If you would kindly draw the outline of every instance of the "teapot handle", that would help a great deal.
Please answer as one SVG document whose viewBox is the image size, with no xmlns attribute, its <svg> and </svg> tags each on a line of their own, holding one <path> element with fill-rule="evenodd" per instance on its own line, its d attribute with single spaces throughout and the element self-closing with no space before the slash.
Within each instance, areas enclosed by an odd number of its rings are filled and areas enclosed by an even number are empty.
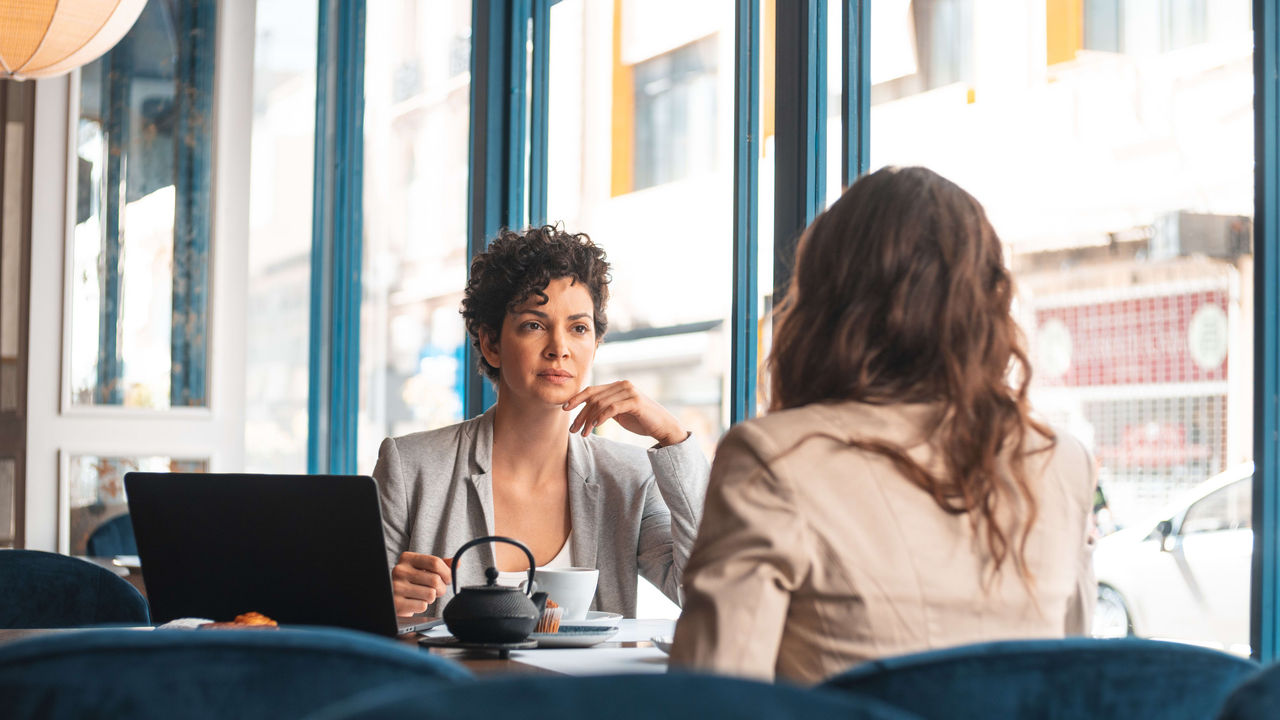
<svg viewBox="0 0 1280 720">
<path fill-rule="evenodd" d="M 530 550 L 521 542 L 512 538 L 501 536 L 486 536 L 471 540 L 456 551 L 453 557 L 452 587 L 454 596 L 458 595 L 458 568 L 462 554 L 471 547 L 488 542 L 504 542 L 516 546 L 525 553 L 529 562 L 527 587 L 525 589 L 526 596 L 533 596 L 535 561 Z"/>
</svg>

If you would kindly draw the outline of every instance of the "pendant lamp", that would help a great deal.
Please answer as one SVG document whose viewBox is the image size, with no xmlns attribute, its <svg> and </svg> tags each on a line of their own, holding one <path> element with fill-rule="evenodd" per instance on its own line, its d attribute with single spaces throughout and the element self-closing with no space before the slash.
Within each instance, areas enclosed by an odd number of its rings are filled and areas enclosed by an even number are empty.
<svg viewBox="0 0 1280 720">
<path fill-rule="evenodd" d="M 112 48 L 131 29 L 147 0 L 0 0 L 0 79 L 22 79 L 50 77 L 68 72 L 97 58 Z"/>
</svg>

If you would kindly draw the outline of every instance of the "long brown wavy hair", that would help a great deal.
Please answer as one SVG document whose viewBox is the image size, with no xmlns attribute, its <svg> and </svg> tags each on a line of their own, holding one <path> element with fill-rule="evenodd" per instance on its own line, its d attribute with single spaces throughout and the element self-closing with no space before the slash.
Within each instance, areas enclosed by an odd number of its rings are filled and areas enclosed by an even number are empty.
<svg viewBox="0 0 1280 720">
<path fill-rule="evenodd" d="M 978 201 L 958 186 L 926 168 L 885 168 L 858 180 L 807 228 L 798 246 L 794 276 L 775 316 L 775 332 L 768 367 L 774 411 L 817 403 L 857 401 L 873 404 L 936 403 L 939 409 L 928 428 L 943 469 L 936 475 L 908 456 L 905 448 L 878 439 L 854 439 L 853 446 L 885 456 L 909 480 L 926 491 L 946 513 L 968 514 L 975 531 L 984 534 L 996 572 L 1010 555 L 1023 581 L 1031 582 L 1024 551 L 1038 509 L 1027 479 L 1028 435 L 1036 431 L 1049 442 L 1037 451 L 1051 449 L 1056 438 L 1047 426 L 1032 418 L 1027 397 L 1031 374 L 1020 331 L 1011 314 L 1014 284 L 1002 258 L 1002 245 Z M 997 509 L 1008 503 L 1017 510 L 1007 528 L 997 521 Z"/>
</svg>

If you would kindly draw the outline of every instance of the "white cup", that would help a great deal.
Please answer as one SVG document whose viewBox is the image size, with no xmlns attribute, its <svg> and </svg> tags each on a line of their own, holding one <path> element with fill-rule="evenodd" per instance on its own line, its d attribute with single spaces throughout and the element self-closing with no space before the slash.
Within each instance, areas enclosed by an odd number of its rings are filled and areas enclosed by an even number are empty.
<svg viewBox="0 0 1280 720">
<path fill-rule="evenodd" d="M 550 599 L 563 608 L 562 621 L 583 620 L 594 598 L 599 572 L 596 568 L 574 567 L 563 568 L 535 568 L 536 590 L 547 592 Z"/>
</svg>

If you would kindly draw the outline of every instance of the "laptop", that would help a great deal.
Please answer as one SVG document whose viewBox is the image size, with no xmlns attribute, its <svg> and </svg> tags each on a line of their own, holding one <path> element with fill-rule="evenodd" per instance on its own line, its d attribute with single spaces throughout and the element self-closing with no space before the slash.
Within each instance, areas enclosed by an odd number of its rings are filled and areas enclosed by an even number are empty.
<svg viewBox="0 0 1280 720">
<path fill-rule="evenodd" d="M 285 625 L 337 626 L 388 636 L 421 630 L 439 623 L 422 617 L 398 618 L 395 613 L 375 480 L 367 476 L 176 473 L 126 473 L 125 488 L 153 622 L 160 623 L 189 616 L 230 622 L 237 615 L 255 610 Z"/>
</svg>

